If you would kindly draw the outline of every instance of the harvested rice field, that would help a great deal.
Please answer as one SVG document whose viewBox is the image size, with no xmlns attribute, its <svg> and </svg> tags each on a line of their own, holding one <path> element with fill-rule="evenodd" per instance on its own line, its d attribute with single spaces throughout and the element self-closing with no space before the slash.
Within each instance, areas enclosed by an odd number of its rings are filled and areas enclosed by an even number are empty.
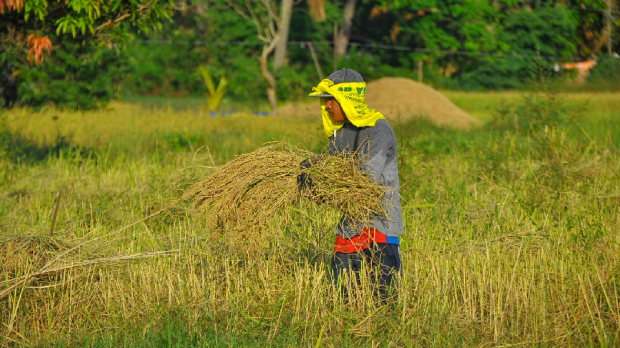
<svg viewBox="0 0 620 348">
<path fill-rule="evenodd" d="M 404 270 L 399 287 L 386 302 L 375 301 L 372 287 L 364 282 L 345 298 L 330 279 L 330 263 L 341 206 L 305 199 L 293 190 L 294 163 L 309 154 L 320 154 L 327 143 L 320 121 L 309 117 L 234 115 L 208 118 L 190 109 L 156 108 L 138 104 L 115 103 L 105 110 L 89 112 L 10 110 L 0 115 L 0 346 L 108 347 L 299 346 L 327 347 L 490 346 L 495 347 L 616 346 L 620 344 L 620 152 L 620 94 L 542 94 L 445 92 L 449 100 L 480 123 L 467 129 L 442 127 L 422 117 L 392 121 L 399 145 L 398 160 L 406 234 L 400 239 Z M 254 182 L 240 160 L 278 157 L 264 164 L 279 181 L 268 182 L 240 211 L 247 215 L 231 215 L 230 203 L 221 205 L 220 216 L 243 217 L 243 223 L 218 224 L 212 209 L 226 193 L 204 190 L 205 181 L 226 178 L 226 191 L 248 194 L 243 185 Z M 263 149 L 273 141 L 282 141 L 292 148 L 275 154 Z M 224 167 L 240 174 L 216 177 Z M 278 169 L 268 163 L 290 163 Z"/>
</svg>

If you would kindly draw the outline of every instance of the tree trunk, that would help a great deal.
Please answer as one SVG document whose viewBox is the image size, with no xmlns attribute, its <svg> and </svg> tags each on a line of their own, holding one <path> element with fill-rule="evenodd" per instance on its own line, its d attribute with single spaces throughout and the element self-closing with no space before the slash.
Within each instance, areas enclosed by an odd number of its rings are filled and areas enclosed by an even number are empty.
<svg viewBox="0 0 620 348">
<path fill-rule="evenodd" d="M 261 70 L 263 76 L 268 83 L 267 94 L 271 110 L 274 115 L 277 115 L 277 105 L 276 86 L 276 82 L 268 67 L 269 56 L 274 49 L 277 44 L 279 37 L 277 37 L 268 45 L 264 45 L 262 53 L 260 58 L 259 58 Z"/>
<path fill-rule="evenodd" d="M 352 23 L 355 12 L 356 0 L 346 0 L 344 11 L 344 21 L 340 30 L 337 38 L 335 44 L 335 51 L 337 57 L 341 57 L 346 54 L 350 36 L 351 32 Z"/>
<path fill-rule="evenodd" d="M 292 14 L 293 0 L 282 0 L 281 17 L 281 21 L 278 26 L 278 31 L 280 35 L 280 39 L 277 45 L 275 50 L 274 63 L 274 68 L 277 69 L 283 65 L 285 61 L 287 49 L 288 40 L 290 24 L 291 16 Z"/>
<path fill-rule="evenodd" d="M 321 22 L 326 20 L 326 14 L 325 9 L 324 0 L 310 0 L 310 12 L 312 19 L 316 21 Z"/>
<path fill-rule="evenodd" d="M 594 59 L 598 53 L 602 48 L 608 40 L 608 36 L 604 34 L 602 35 L 601 35 L 597 42 L 596 42 L 589 55 L 591 59 Z"/>
</svg>

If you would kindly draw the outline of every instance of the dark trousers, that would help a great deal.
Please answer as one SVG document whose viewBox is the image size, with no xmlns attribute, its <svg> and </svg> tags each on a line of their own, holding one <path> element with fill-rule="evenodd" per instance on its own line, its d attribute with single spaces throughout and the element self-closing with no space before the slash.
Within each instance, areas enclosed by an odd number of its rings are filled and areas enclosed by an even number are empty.
<svg viewBox="0 0 620 348">
<path fill-rule="evenodd" d="M 370 248 L 354 253 L 349 254 L 336 252 L 332 260 L 332 269 L 335 281 L 337 286 L 341 286 L 344 294 L 347 295 L 350 287 L 355 283 L 360 284 L 360 278 L 362 269 L 368 270 L 368 275 L 372 281 L 376 281 L 378 288 L 378 294 L 383 301 L 389 296 L 390 288 L 395 288 L 398 284 L 398 276 L 402 275 L 402 262 L 399 245 L 379 243 L 372 243 Z M 345 283 L 345 275 L 352 284 Z"/>
</svg>

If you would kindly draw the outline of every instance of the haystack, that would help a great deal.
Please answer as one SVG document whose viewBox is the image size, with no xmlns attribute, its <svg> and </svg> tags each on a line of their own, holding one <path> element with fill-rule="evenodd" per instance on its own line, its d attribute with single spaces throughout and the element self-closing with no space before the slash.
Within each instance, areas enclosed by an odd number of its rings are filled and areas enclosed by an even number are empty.
<svg viewBox="0 0 620 348">
<path fill-rule="evenodd" d="M 366 102 L 368 106 L 384 114 L 392 123 L 399 122 L 405 122 L 415 117 L 423 117 L 440 126 L 450 126 L 465 129 L 479 123 L 478 121 L 455 105 L 441 93 L 426 85 L 406 78 L 385 77 L 367 84 Z M 320 117 L 320 111 L 317 100 L 307 102 L 293 103 L 280 108 L 279 113 L 282 115 Z"/>
<path fill-rule="evenodd" d="M 425 117 L 436 125 L 460 128 L 467 128 L 479 122 L 456 106 L 447 98 L 439 92 L 424 84 L 405 78 L 386 77 L 372 82 L 367 85 L 366 101 L 369 106 L 383 113 L 390 121 L 406 121 L 414 117 Z"/>
</svg>

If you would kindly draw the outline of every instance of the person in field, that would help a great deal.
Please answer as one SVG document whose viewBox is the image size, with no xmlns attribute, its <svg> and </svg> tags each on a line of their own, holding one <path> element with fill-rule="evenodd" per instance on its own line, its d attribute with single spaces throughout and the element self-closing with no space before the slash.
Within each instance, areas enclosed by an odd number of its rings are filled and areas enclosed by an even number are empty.
<svg viewBox="0 0 620 348">
<path fill-rule="evenodd" d="M 329 138 L 329 155 L 341 154 L 357 156 L 364 160 L 363 170 L 387 189 L 383 207 L 386 214 L 373 216 L 369 223 L 362 226 L 362 222 L 350 220 L 347 216 L 343 216 L 335 229 L 336 237 L 332 267 L 336 283 L 342 280 L 344 274 L 348 274 L 349 279 L 359 279 L 361 269 L 379 270 L 380 274 L 373 274 L 372 279 L 378 279 L 382 298 L 387 295 L 389 287 L 396 284 L 398 275 L 402 274 L 402 262 L 399 245 L 399 236 L 404 233 L 404 228 L 400 200 L 400 194 L 397 158 L 397 143 L 393 129 L 382 114 L 368 107 L 365 102 L 366 83 L 357 71 L 350 69 L 343 69 L 333 73 L 319 84 L 309 96 L 320 98 L 324 130 Z M 301 190 L 312 186 L 311 178 L 305 173 L 298 177 L 298 184 Z M 308 168 L 312 165 L 313 159 L 306 159 L 301 165 Z"/>
</svg>

